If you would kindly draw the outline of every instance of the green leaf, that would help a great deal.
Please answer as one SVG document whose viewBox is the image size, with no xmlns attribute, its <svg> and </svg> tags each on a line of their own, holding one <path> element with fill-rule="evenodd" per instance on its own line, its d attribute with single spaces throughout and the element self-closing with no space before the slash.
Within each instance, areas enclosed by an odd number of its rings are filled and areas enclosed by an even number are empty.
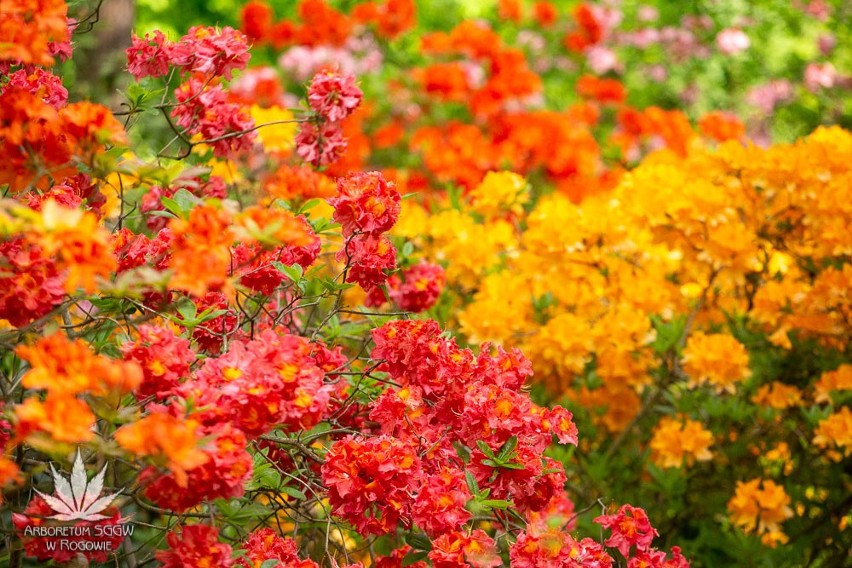
<svg viewBox="0 0 852 568">
<path fill-rule="evenodd" d="M 483 506 L 488 507 L 492 509 L 502 509 L 504 510 L 512 506 L 512 502 L 504 500 L 484 500 L 479 503 Z"/>
<path fill-rule="evenodd" d="M 402 559 L 401 566 L 406 567 L 426 559 L 428 556 L 428 551 L 416 552 L 410 552 Z"/>
<path fill-rule="evenodd" d="M 477 446 L 483 454 L 492 459 L 496 459 L 494 454 L 488 444 L 481 440 L 476 442 Z"/>
<path fill-rule="evenodd" d="M 477 495 L 480 493 L 480 489 L 476 480 L 472 473 L 469 471 L 465 471 L 465 476 L 467 485 L 469 490 L 472 495 Z"/>
<path fill-rule="evenodd" d="M 281 488 L 281 492 L 287 494 L 287 495 L 299 500 L 306 500 L 307 496 L 300 490 L 294 487 L 290 486 L 285 486 Z"/>
<path fill-rule="evenodd" d="M 518 444 L 518 440 L 517 436 L 511 436 L 503 445 L 500 449 L 496 459 L 501 462 L 504 462 L 510 458 L 516 448 Z"/>
<path fill-rule="evenodd" d="M 405 535 L 405 542 L 415 549 L 425 551 L 430 551 L 432 548 L 432 544 L 429 538 L 425 534 L 417 533 L 410 533 Z"/>
</svg>

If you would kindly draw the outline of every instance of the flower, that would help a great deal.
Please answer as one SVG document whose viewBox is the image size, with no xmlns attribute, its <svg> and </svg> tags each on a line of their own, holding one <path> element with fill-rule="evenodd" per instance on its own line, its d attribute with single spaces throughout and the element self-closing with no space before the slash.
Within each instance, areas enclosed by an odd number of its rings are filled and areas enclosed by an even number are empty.
<svg viewBox="0 0 852 568">
<path fill-rule="evenodd" d="M 16 438 L 32 441 L 32 437 L 44 432 L 48 437 L 57 442 L 80 443 L 90 441 L 94 436 L 93 428 L 95 424 L 95 417 L 88 405 L 83 401 L 72 396 L 61 394 L 48 394 L 42 402 L 34 397 L 28 398 L 14 408 Z"/>
<path fill-rule="evenodd" d="M 4 38 L 0 46 L 0 62 L 6 62 L 51 66 L 54 62 L 51 51 L 51 43 L 56 42 L 66 42 L 70 40 L 70 33 L 67 23 L 67 6 L 65 0 L 8 0 L 0 13 L 0 37 Z"/>
<path fill-rule="evenodd" d="M 460 529 L 462 525 L 470 519 L 471 515 L 465 508 L 466 504 L 472 497 L 466 485 L 464 474 L 459 469 L 445 468 L 435 474 L 429 476 L 424 485 L 421 486 L 412 507 L 412 518 L 415 524 L 429 535 L 435 536 Z"/>
<path fill-rule="evenodd" d="M 727 505 L 731 521 L 748 533 L 756 533 L 764 537 L 768 537 L 767 544 L 774 547 L 778 542 L 785 543 L 787 539 L 780 527 L 781 523 L 793 516 L 793 512 L 789 506 L 790 499 L 783 487 L 770 480 L 758 478 L 746 482 L 738 481 L 735 492 Z"/>
<path fill-rule="evenodd" d="M 830 401 L 830 393 L 836 391 L 845 391 L 852 390 L 852 365 L 848 364 L 843 364 L 835 370 L 824 373 L 814 386 L 815 394 L 815 402 L 822 403 Z"/>
<path fill-rule="evenodd" d="M 368 290 L 385 282 L 388 277 L 387 273 L 396 268 L 396 250 L 391 242 L 383 235 L 364 234 L 353 236 L 347 240 L 344 248 L 339 251 L 336 255 L 337 260 L 346 262 L 348 269 L 346 277 L 346 282 L 358 283 L 363 289 Z"/>
<path fill-rule="evenodd" d="M 164 412 L 154 412 L 133 423 L 123 426 L 117 430 L 114 436 L 117 443 L 125 450 L 140 457 L 152 457 L 161 459 L 176 475 L 178 480 L 185 486 L 186 482 L 185 472 L 207 462 L 210 457 L 198 448 L 200 437 L 197 431 L 198 425 L 194 421 L 184 420 Z"/>
<path fill-rule="evenodd" d="M 820 421 L 814 433 L 813 443 L 818 447 L 826 450 L 829 457 L 835 461 L 839 461 L 852 453 L 852 411 L 844 405 L 840 410 Z"/>
<path fill-rule="evenodd" d="M 294 540 L 277 535 L 271 528 L 261 528 L 250 533 L 242 546 L 247 555 L 238 559 L 236 565 L 245 568 L 256 568 L 269 560 L 279 561 L 280 565 L 289 568 L 319 568 L 313 560 L 299 560 L 297 546 Z"/>
<path fill-rule="evenodd" d="M 218 532 L 216 528 L 206 525 L 198 524 L 196 525 L 184 525 L 178 530 L 170 531 L 166 536 L 167 550 L 160 550 L 155 553 L 156 559 L 162 563 L 163 568 L 207 567 L 228 568 L 234 566 L 231 546 L 218 541 Z"/>
<path fill-rule="evenodd" d="M 88 393 L 98 396 L 104 396 L 129 392 L 138 387 L 143 377 L 141 367 L 134 362 L 117 361 L 103 356 L 95 355 L 84 341 L 77 339 L 72 342 L 63 333 L 57 333 L 44 337 L 32 346 L 19 346 L 15 353 L 30 364 L 30 368 L 23 376 L 22 383 L 25 387 L 33 389 L 44 389 L 53 394 L 61 396 Z"/>
<path fill-rule="evenodd" d="M 611 531 L 611 536 L 603 543 L 609 547 L 617 548 L 624 557 L 628 558 L 631 548 L 635 546 L 637 551 L 643 551 L 649 549 L 652 541 L 659 534 L 651 525 L 646 513 L 643 509 L 625 504 L 620 508 L 616 514 L 598 516 L 594 522 Z"/>
<path fill-rule="evenodd" d="M 127 48 L 126 52 L 128 63 L 127 68 L 137 81 L 145 77 L 162 77 L 168 73 L 171 62 L 171 44 L 160 30 L 155 30 L 151 38 L 147 33 L 141 38 L 133 34 L 131 40 L 131 47 Z"/>
<path fill-rule="evenodd" d="M 694 332 L 688 339 L 683 352 L 683 370 L 690 378 L 689 383 L 690 387 L 706 384 L 710 384 L 719 392 L 735 392 L 737 383 L 751 376 L 748 353 L 744 346 L 731 335 L 723 334 L 715 334 L 709 335 L 702 332 Z"/>
<path fill-rule="evenodd" d="M 716 45 L 724 55 L 733 55 L 741 52 L 747 49 L 750 45 L 750 40 L 747 34 L 740 29 L 732 28 L 725 28 L 716 37 Z"/>
<path fill-rule="evenodd" d="M 685 462 L 685 466 L 691 466 L 697 461 L 707 461 L 713 458 L 709 448 L 713 443 L 713 436 L 710 431 L 702 427 L 701 423 L 693 420 L 664 417 L 659 421 L 649 445 L 652 451 L 652 458 L 655 464 L 662 468 L 683 467 Z"/>
<path fill-rule="evenodd" d="M 360 534 L 386 534 L 395 530 L 398 525 L 411 526 L 411 495 L 421 484 L 421 462 L 412 446 L 387 436 L 363 439 L 353 436 L 348 436 L 333 444 L 322 467 L 323 484 L 328 488 L 329 501 L 334 513 L 353 525 Z"/>
<path fill-rule="evenodd" d="M 375 172 L 354 173 L 338 180 L 338 192 L 336 196 L 328 199 L 328 203 L 334 207 L 334 220 L 341 224 L 344 236 L 351 236 L 357 233 L 377 234 L 389 231 L 397 221 L 400 211 L 400 195 L 392 182 L 387 182 L 381 173 Z"/>
<path fill-rule="evenodd" d="M 495 542 L 482 529 L 475 529 L 470 534 L 454 531 L 444 533 L 432 542 L 432 550 L 427 554 L 432 563 L 433 568 L 457 568 L 461 566 L 471 566 L 475 568 L 491 568 L 503 565 L 502 561 L 497 553 Z"/>
<path fill-rule="evenodd" d="M 761 386 L 751 400 L 756 404 L 767 406 L 776 409 L 783 409 L 799 405 L 802 401 L 802 395 L 798 388 L 778 382 L 774 382 L 767 385 Z"/>
<path fill-rule="evenodd" d="M 308 92 L 308 102 L 311 108 L 325 119 L 332 122 L 339 122 L 351 114 L 360 104 L 364 94 L 355 83 L 355 76 L 351 74 L 344 75 L 336 71 L 326 70 L 317 73 L 312 79 Z"/>
</svg>

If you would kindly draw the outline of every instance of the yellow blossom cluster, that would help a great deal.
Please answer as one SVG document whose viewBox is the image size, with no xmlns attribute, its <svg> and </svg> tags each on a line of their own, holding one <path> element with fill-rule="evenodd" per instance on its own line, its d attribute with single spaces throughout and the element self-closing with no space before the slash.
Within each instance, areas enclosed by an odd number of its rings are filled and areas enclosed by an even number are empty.
<svg viewBox="0 0 852 568">
<path fill-rule="evenodd" d="M 447 265 L 448 282 L 460 307 L 450 321 L 470 342 L 490 341 L 521 348 L 532 360 L 537 379 L 580 405 L 594 404 L 605 411 L 594 414 L 607 431 L 620 431 L 640 412 L 642 390 L 654 383 L 653 370 L 665 365 L 676 382 L 727 393 L 750 392 L 780 377 L 762 377 L 752 386 L 748 348 L 728 325 L 734 317 L 763 334 L 777 348 L 791 350 L 795 340 L 815 340 L 820 347 L 841 349 L 848 339 L 852 310 L 848 294 L 852 265 L 844 261 L 852 251 L 852 202 L 847 198 L 852 175 L 852 134 L 836 127 L 820 129 L 799 142 L 763 148 L 729 141 L 713 149 L 695 147 L 685 156 L 663 151 L 648 157 L 612 191 L 591 195 L 578 204 L 557 191 L 534 199 L 530 189 L 510 173 L 491 173 L 459 203 L 405 204 L 397 234 L 413 241 L 428 259 Z M 753 400 L 769 406 L 798 405 L 803 399 L 780 383 L 760 389 Z M 658 329 L 681 322 L 681 337 L 659 348 Z"/>
<path fill-rule="evenodd" d="M 700 422 L 688 419 L 680 419 L 669 417 L 663 417 L 659 422 L 650 441 L 650 446 L 654 463 L 663 468 L 678 468 L 684 465 L 691 466 L 697 461 L 707 461 L 712 459 L 712 452 L 708 449 L 713 443 L 713 436 L 711 432 L 703 427 Z"/>
<path fill-rule="evenodd" d="M 728 509 L 731 521 L 746 532 L 759 534 L 764 545 L 774 546 L 788 542 L 788 536 L 782 531 L 781 523 L 793 516 L 793 512 L 790 506 L 791 500 L 783 486 L 777 484 L 773 481 L 757 478 L 746 482 L 737 482 L 735 493 L 728 503 Z"/>
<path fill-rule="evenodd" d="M 835 461 L 839 461 L 852 453 L 852 412 L 848 407 L 844 407 L 820 422 L 815 430 L 813 442 L 816 446 L 825 450 L 829 458 Z"/>
</svg>

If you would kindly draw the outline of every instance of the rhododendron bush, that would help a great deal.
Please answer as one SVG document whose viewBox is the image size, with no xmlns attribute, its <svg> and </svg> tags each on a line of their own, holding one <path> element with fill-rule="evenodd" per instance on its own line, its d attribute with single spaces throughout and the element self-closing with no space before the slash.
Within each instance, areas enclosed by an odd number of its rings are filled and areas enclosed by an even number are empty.
<svg viewBox="0 0 852 568">
<path fill-rule="evenodd" d="M 3 0 L 0 28 L 0 473 L 4 566 L 326 567 L 496 567 L 677 568 L 726 565 L 844 566 L 850 559 L 852 428 L 850 338 L 852 134 L 846 131 L 850 79 L 843 6 L 821 1 L 752 13 L 694 6 L 676 27 L 666 3 L 556 2 L 429 3 L 400 0 L 341 2 L 302 0 L 282 8 L 256 0 L 205 20 L 193 2 L 164 26 L 151 26 L 149 2 L 121 52 L 121 93 L 88 100 L 74 49 L 92 43 L 104 3 L 54 0 Z M 773 49 L 755 30 L 772 29 L 769 15 L 793 9 L 820 49 L 795 78 L 784 64 L 757 78 L 743 71 L 748 51 Z M 679 81 L 703 76 L 694 67 L 708 58 L 731 78 L 725 99 Z M 815 105 L 817 116 L 798 122 L 780 108 Z"/>
</svg>

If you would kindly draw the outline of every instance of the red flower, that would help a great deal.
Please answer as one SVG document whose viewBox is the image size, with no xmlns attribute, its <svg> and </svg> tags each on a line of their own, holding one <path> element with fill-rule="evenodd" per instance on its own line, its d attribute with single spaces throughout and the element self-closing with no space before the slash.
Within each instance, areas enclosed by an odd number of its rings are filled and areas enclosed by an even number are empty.
<svg viewBox="0 0 852 568">
<path fill-rule="evenodd" d="M 68 93 L 62 83 L 61 79 L 50 72 L 40 68 L 33 68 L 30 70 L 24 69 L 20 69 L 9 75 L 9 81 L 1 90 L 12 87 L 20 87 L 40 97 L 44 102 L 57 109 L 65 105 L 68 98 Z"/>
<path fill-rule="evenodd" d="M 209 143 L 217 157 L 226 157 L 231 153 L 250 149 L 256 136 L 255 132 L 251 130 L 256 124 L 245 106 L 229 101 L 227 95 L 220 86 L 207 84 L 200 78 L 194 76 L 175 90 L 177 105 L 172 111 L 172 116 L 178 125 L 185 129 L 190 136 L 199 136 L 202 142 Z"/>
<path fill-rule="evenodd" d="M 267 3 L 255 0 L 246 3 L 241 12 L 241 30 L 251 41 L 258 42 L 265 41 L 273 24 L 274 13 Z"/>
<path fill-rule="evenodd" d="M 162 568 L 183 568 L 205 566 L 221 568 L 231 568 L 235 561 L 231 558 L 232 550 L 228 544 L 218 542 L 218 531 L 212 526 L 200 525 L 185 525 L 180 532 L 174 531 L 168 533 L 166 540 L 170 550 L 155 552 L 156 559 L 162 563 Z"/>
<path fill-rule="evenodd" d="M 21 327 L 45 315 L 62 302 L 65 296 L 65 275 L 59 271 L 55 258 L 45 254 L 39 246 L 28 243 L 22 236 L 0 243 L 0 319 L 8 319 L 13 326 Z"/>
<path fill-rule="evenodd" d="M 312 357 L 314 346 L 304 337 L 277 333 L 271 330 L 265 330 L 256 335 L 256 339 L 232 341 L 226 354 L 216 358 L 207 359 L 196 374 L 195 378 L 182 384 L 181 391 L 185 398 L 194 400 L 199 412 L 199 419 L 208 424 L 227 422 L 234 424 L 252 438 L 267 432 L 276 426 L 285 430 L 310 429 L 325 416 L 333 386 L 324 382 L 324 372 Z"/>
<path fill-rule="evenodd" d="M 317 73 L 312 79 L 308 92 L 308 101 L 311 108 L 327 120 L 333 122 L 338 122 L 349 116 L 359 105 L 363 98 L 363 93 L 355 83 L 355 76 L 351 74 L 343 75 L 336 71 L 326 70 Z"/>
<path fill-rule="evenodd" d="M 555 566 L 566 568 L 610 568 L 614 562 L 601 545 L 590 538 L 577 541 L 565 532 L 550 530 L 541 533 L 531 530 L 521 533 L 509 551 L 510 560 L 512 568 L 549 568 Z"/>
<path fill-rule="evenodd" d="M 317 167 L 329 164 L 339 159 L 347 148 L 347 141 L 343 136 L 343 132 L 339 123 L 326 122 L 320 125 L 313 122 L 303 122 L 295 139 L 296 149 L 297 154 L 306 162 L 312 164 Z"/>
<path fill-rule="evenodd" d="M 213 441 L 201 450 L 209 457 L 205 462 L 185 471 L 186 481 L 181 480 L 175 472 L 163 475 L 153 468 L 146 469 L 140 475 L 140 485 L 148 484 L 145 491 L 145 496 L 158 506 L 178 512 L 186 511 L 204 501 L 222 498 L 228 499 L 240 497 L 244 494 L 244 485 L 251 477 L 253 466 L 252 457 L 246 450 L 246 438 L 244 433 L 226 424 L 202 433 L 213 437 Z"/>
<path fill-rule="evenodd" d="M 392 302 L 404 311 L 417 312 L 422 312 L 433 306 L 442 292 L 445 282 L 445 276 L 443 268 L 439 265 L 425 262 L 421 262 L 401 272 L 402 278 L 395 274 L 387 280 L 387 294 Z M 374 288 L 365 302 L 365 306 L 381 306 L 386 301 L 384 289 Z"/>
<path fill-rule="evenodd" d="M 634 557 L 630 558 L 627 564 L 627 568 L 689 568 L 690 564 L 681 553 L 681 549 L 676 546 L 672 548 L 672 558 L 668 560 L 665 552 L 652 549 L 645 551 L 637 551 Z"/>
<path fill-rule="evenodd" d="M 190 73 L 201 73 L 208 76 L 230 78 L 233 70 L 240 70 L 245 68 L 250 56 L 246 37 L 239 31 L 227 26 L 220 29 L 210 27 L 196 26 L 189 29 L 186 35 L 170 47 L 169 52 L 171 63 Z"/>
<path fill-rule="evenodd" d="M 386 534 L 395 530 L 399 524 L 406 527 L 411 526 L 411 495 L 422 483 L 421 464 L 414 447 L 388 436 L 366 439 L 349 436 L 332 444 L 322 469 L 322 479 L 328 490 L 329 500 L 334 513 L 353 525 L 360 534 Z"/>
<path fill-rule="evenodd" d="M 432 562 L 433 568 L 461 568 L 471 566 L 475 568 L 491 568 L 502 565 L 502 561 L 497 553 L 496 546 L 493 540 L 482 529 L 476 529 L 469 535 L 456 531 L 445 533 L 432 542 L 433 547 L 427 556 Z"/>
<path fill-rule="evenodd" d="M 189 376 L 190 366 L 195 360 L 195 353 L 190 349 L 188 340 L 176 336 L 171 328 L 143 325 L 138 328 L 139 338 L 134 342 L 125 343 L 121 348 L 125 361 L 136 361 L 143 370 L 143 381 L 136 391 L 138 398 L 152 396 L 162 399 L 173 393 L 178 386 L 181 380 Z"/>
<path fill-rule="evenodd" d="M 465 504 L 472 498 L 466 484 L 464 474 L 458 469 L 445 468 L 435 474 L 429 476 L 426 482 L 420 488 L 412 509 L 413 519 L 416 525 L 431 536 L 437 536 L 443 533 L 460 529 L 462 525 L 470 519 L 471 515 L 465 508 Z"/>
<path fill-rule="evenodd" d="M 168 73 L 170 62 L 170 50 L 172 45 L 161 31 L 155 30 L 152 38 L 146 33 L 143 39 L 133 34 L 131 47 L 126 50 L 128 64 L 127 68 L 137 81 L 145 77 L 162 77 Z"/>
<path fill-rule="evenodd" d="M 280 562 L 280 566 L 288 568 L 319 568 L 315 561 L 309 560 L 301 560 L 298 556 L 297 544 L 292 539 L 279 536 L 272 530 L 268 528 L 263 528 L 250 533 L 243 546 L 246 553 L 245 557 L 238 559 L 237 566 L 248 568 L 255 568 L 262 565 L 266 560 L 276 560 Z"/>
<path fill-rule="evenodd" d="M 365 290 L 381 284 L 388 278 L 387 273 L 396 268 L 396 251 L 392 244 L 386 237 L 379 235 L 366 234 L 351 237 L 346 243 L 345 248 L 338 251 L 336 258 L 341 261 L 345 261 L 349 266 L 346 282 L 359 283 Z"/>
<path fill-rule="evenodd" d="M 392 182 L 387 182 L 381 173 L 376 171 L 365 173 L 354 173 L 338 180 L 338 195 L 327 200 L 335 208 L 333 219 L 342 225 L 343 235 L 350 236 L 357 232 L 364 233 L 382 233 L 390 230 L 397 221 L 400 211 L 400 195 Z"/>
<path fill-rule="evenodd" d="M 643 509 L 626 504 L 622 506 L 616 514 L 610 515 L 602 515 L 594 519 L 594 522 L 613 532 L 605 542 L 605 546 L 617 548 L 626 559 L 632 546 L 636 546 L 637 550 L 642 551 L 648 550 L 651 543 L 658 533 L 651 525 L 646 513 Z"/>
</svg>

